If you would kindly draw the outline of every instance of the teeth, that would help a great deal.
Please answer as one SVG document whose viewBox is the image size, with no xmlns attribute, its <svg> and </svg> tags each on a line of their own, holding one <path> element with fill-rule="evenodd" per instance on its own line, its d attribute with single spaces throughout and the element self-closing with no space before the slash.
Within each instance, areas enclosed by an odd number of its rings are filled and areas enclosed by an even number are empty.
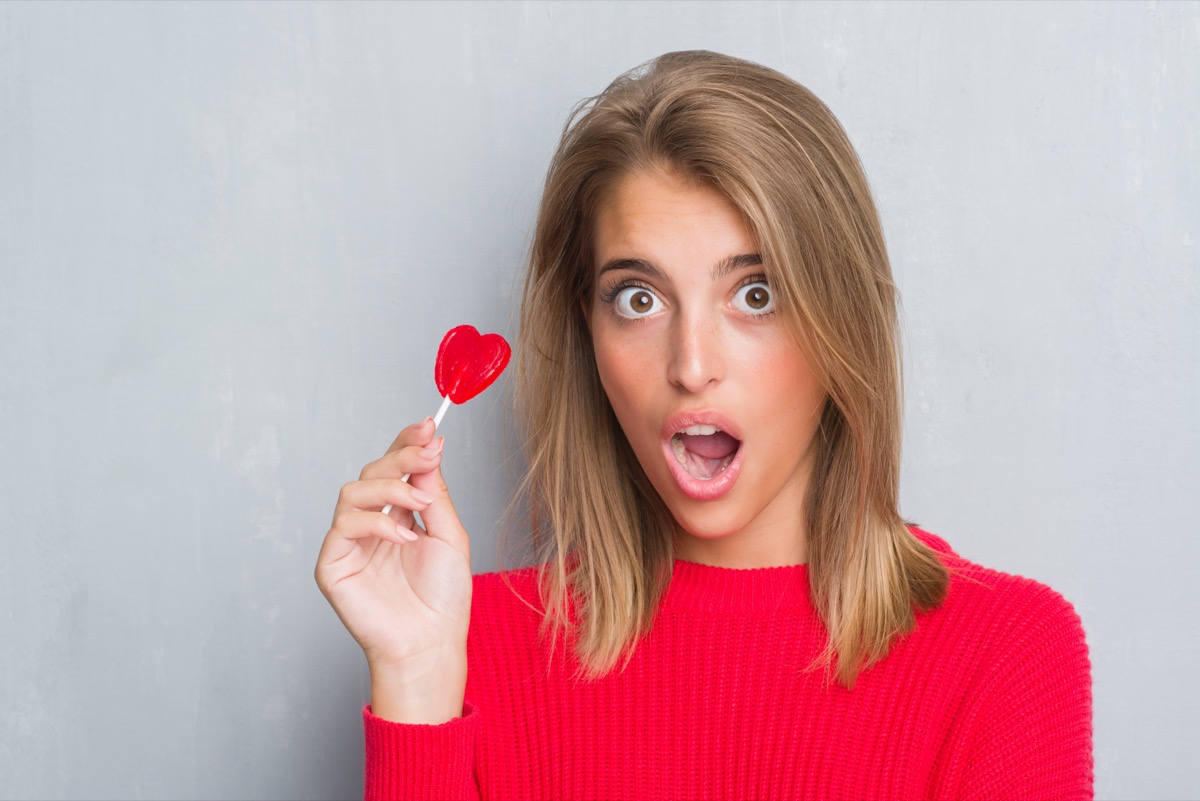
<svg viewBox="0 0 1200 801">
<path fill-rule="evenodd" d="M 693 425 L 683 430 L 681 433 L 689 435 L 698 435 L 705 436 L 715 434 L 718 430 L 715 426 L 707 425 Z"/>
<path fill-rule="evenodd" d="M 685 447 L 678 434 L 671 438 L 671 445 L 675 456 L 680 463 L 681 464 L 686 464 Z"/>
</svg>

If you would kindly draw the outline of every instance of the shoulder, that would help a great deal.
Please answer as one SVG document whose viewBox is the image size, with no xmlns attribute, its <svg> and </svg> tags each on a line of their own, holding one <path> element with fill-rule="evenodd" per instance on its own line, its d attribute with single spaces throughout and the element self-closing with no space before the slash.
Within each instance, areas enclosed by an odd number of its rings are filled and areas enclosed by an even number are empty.
<svg viewBox="0 0 1200 801">
<path fill-rule="evenodd" d="M 909 531 L 936 552 L 952 575 L 947 596 L 940 608 L 918 615 L 917 635 L 942 664 L 963 678 L 955 696 L 960 714 L 948 730 L 945 753 L 954 755 L 944 768 L 945 793 L 948 797 L 1043 798 L 1091 797 L 1093 781 L 1091 665 L 1082 622 L 1074 606 L 1056 590 L 1039 581 L 989 568 L 962 558 L 942 538 L 913 527 Z"/>
<path fill-rule="evenodd" d="M 483 708 L 491 710 L 509 707 L 515 700 L 527 698 L 532 677 L 545 675 L 548 668 L 552 643 L 543 634 L 545 615 L 539 587 L 539 570 L 535 566 L 500 572 L 481 573 L 473 576 L 473 594 L 467 641 L 468 657 L 468 698 Z"/>
<path fill-rule="evenodd" d="M 1048 585 L 1034 579 L 987 567 L 962 557 L 941 536 L 911 525 L 908 529 L 917 539 L 937 553 L 938 557 L 950 572 L 950 585 L 944 606 L 960 615 L 985 615 L 997 609 L 1006 610 L 1008 617 L 1030 623 L 1051 621 L 1082 631 L 1082 622 L 1074 606 L 1060 593 Z"/>
<path fill-rule="evenodd" d="M 986 644 L 993 657 L 1006 656 L 1009 660 L 1041 654 L 1075 655 L 1087 662 L 1087 647 L 1083 622 L 1074 605 L 1055 589 L 1040 581 L 990 568 L 963 558 L 940 536 L 913 526 L 909 532 L 935 552 L 950 572 L 950 582 L 946 598 L 942 606 L 922 618 L 931 623 L 940 616 L 940 622 L 976 639 L 981 647 Z"/>
<path fill-rule="evenodd" d="M 472 619 L 486 618 L 493 621 L 497 619 L 527 621 L 531 619 L 540 622 L 544 608 L 539 587 L 540 569 L 532 566 L 503 571 L 482 573 L 473 575 Z"/>
<path fill-rule="evenodd" d="M 508 570 L 473 574 L 473 591 L 492 602 L 500 601 L 506 597 L 511 596 L 514 590 L 523 595 L 532 591 L 536 596 L 541 570 L 540 566 L 526 566 Z"/>
</svg>

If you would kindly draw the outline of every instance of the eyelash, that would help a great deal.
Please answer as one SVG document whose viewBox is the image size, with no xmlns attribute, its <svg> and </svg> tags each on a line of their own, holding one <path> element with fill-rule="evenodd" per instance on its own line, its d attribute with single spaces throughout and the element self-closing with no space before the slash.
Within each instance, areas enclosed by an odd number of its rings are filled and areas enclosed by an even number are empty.
<svg viewBox="0 0 1200 801">
<path fill-rule="evenodd" d="M 654 289 L 644 282 L 633 279 L 625 279 L 615 284 L 611 287 L 601 292 L 600 297 L 601 301 L 607 304 L 611 305 L 622 291 L 627 288 L 636 287 L 654 293 Z"/>
<path fill-rule="evenodd" d="M 607 305 L 612 306 L 619 294 L 627 288 L 636 287 L 655 294 L 655 290 L 650 285 L 637 279 L 628 278 L 622 280 L 602 291 L 599 296 L 601 301 Z M 758 274 L 747 277 L 740 282 L 734 290 L 735 294 L 747 286 L 760 283 L 770 286 L 768 278 L 765 274 Z M 761 319 L 769 317 L 775 314 L 775 309 L 762 314 L 752 316 Z M 641 322 L 646 318 L 626 318 L 622 316 L 622 319 L 631 322 Z"/>
<path fill-rule="evenodd" d="M 768 293 L 773 292 L 768 277 L 764 274 L 749 276 L 738 285 L 734 292 L 735 296 L 744 288 L 755 284 L 763 284 L 767 287 Z M 773 309 L 769 311 L 752 315 L 756 319 L 764 319 L 773 316 L 777 310 Z M 774 299 L 772 295 L 772 304 Z"/>
</svg>

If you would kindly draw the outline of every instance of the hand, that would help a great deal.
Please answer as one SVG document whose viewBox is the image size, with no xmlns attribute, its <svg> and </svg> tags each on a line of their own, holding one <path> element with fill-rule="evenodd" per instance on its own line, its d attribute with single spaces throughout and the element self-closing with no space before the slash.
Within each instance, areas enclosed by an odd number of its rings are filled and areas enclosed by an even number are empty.
<svg viewBox="0 0 1200 801">
<path fill-rule="evenodd" d="M 472 587 L 469 557 L 469 539 L 458 518 L 440 472 L 442 437 L 435 438 L 431 418 L 402 430 L 385 455 L 364 468 L 359 479 L 343 486 L 315 568 L 317 584 L 366 655 L 372 672 L 374 713 L 392 719 L 425 717 L 431 704 L 460 715 L 466 667 L 466 642 Z M 386 686 L 389 699 L 378 699 L 375 692 Z M 425 527 L 418 526 L 413 512 L 420 512 Z M 380 511 L 387 503 L 394 507 L 388 516 Z M 380 700 L 386 700 L 389 710 L 380 710 Z M 411 473 L 407 483 L 400 476 Z"/>
</svg>

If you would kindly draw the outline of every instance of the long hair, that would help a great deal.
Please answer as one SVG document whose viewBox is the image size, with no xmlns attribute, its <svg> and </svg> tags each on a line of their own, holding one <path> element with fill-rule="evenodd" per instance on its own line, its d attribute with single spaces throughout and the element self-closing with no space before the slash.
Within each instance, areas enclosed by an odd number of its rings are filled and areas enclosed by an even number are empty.
<svg viewBox="0 0 1200 801">
<path fill-rule="evenodd" d="M 584 310 L 593 288 L 592 226 L 598 204 L 618 180 L 635 171 L 668 168 L 718 191 L 740 210 L 757 238 L 777 308 L 829 395 L 814 444 L 816 456 L 806 507 L 808 570 L 812 600 L 828 632 L 827 646 L 815 662 L 847 688 L 915 624 L 915 610 L 935 608 L 945 598 L 949 574 L 936 555 L 909 532 L 898 511 L 902 392 L 896 293 L 878 216 L 861 163 L 841 126 L 827 107 L 802 85 L 769 68 L 709 51 L 668 53 L 618 78 L 604 92 L 581 103 L 568 120 L 547 174 L 523 292 L 516 362 L 516 400 L 528 468 L 520 496 L 527 505 L 538 555 L 544 635 L 568 634 L 584 674 L 594 678 L 613 670 L 648 630 L 673 568 L 672 518 L 632 452 L 600 384 Z"/>
</svg>

